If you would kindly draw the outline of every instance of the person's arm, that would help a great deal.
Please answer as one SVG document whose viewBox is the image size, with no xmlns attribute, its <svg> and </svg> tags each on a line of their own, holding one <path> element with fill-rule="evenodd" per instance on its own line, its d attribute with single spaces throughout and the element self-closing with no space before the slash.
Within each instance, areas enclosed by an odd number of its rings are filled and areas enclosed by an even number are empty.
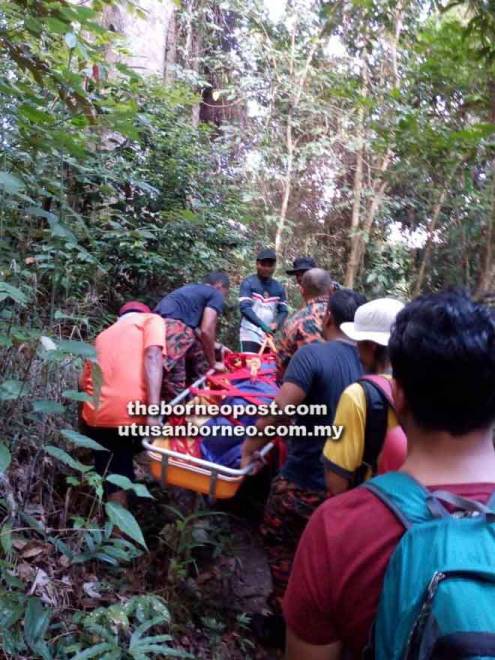
<svg viewBox="0 0 495 660">
<path fill-rule="evenodd" d="M 280 411 L 284 411 L 287 405 L 297 405 L 303 401 L 306 395 L 305 391 L 293 383 L 288 382 L 284 383 L 274 401 Z M 246 439 L 243 443 L 241 449 L 241 467 L 244 467 L 250 463 L 253 457 L 253 454 L 270 441 L 272 438 L 260 436 Z M 284 414 L 280 415 L 272 415 L 260 417 L 256 423 L 256 428 L 260 434 L 268 426 L 276 426 L 288 421 L 288 416 Z"/>
<path fill-rule="evenodd" d="M 162 353 L 163 347 L 159 346 L 150 346 L 145 349 L 144 360 L 144 365 L 145 381 L 147 396 L 147 405 L 160 404 L 160 397 L 163 375 L 163 355 Z M 151 425 L 159 423 L 160 416 L 149 416 L 147 418 L 147 423 Z"/>
<path fill-rule="evenodd" d="M 342 647 L 341 642 L 322 646 L 317 646 L 306 642 L 302 640 L 287 626 L 286 645 L 286 660 L 340 660 Z"/>
<path fill-rule="evenodd" d="M 262 432 L 267 425 L 280 425 L 287 420 L 286 407 L 290 405 L 297 405 L 303 401 L 312 384 L 319 366 L 315 361 L 312 350 L 305 350 L 310 347 L 304 347 L 293 356 L 286 373 L 284 382 L 275 400 L 278 407 L 285 414 L 263 417 L 258 420 L 256 426 L 258 431 Z M 241 452 L 243 465 L 248 464 L 253 454 L 262 446 L 267 443 L 270 439 L 255 437 L 244 442 Z"/>
<path fill-rule="evenodd" d="M 214 349 L 216 353 L 221 353 L 222 355 L 228 353 L 232 353 L 232 350 L 220 342 L 216 340 L 215 339 Z M 194 330 L 195 335 L 200 342 L 201 340 L 201 331 L 199 327 Z"/>
<path fill-rule="evenodd" d="M 281 287 L 280 299 L 277 306 L 277 319 L 276 321 L 277 325 L 277 329 L 280 330 L 284 324 L 286 319 L 288 315 L 288 307 L 285 289 L 282 285 Z"/>
<path fill-rule="evenodd" d="M 274 330 L 261 320 L 253 310 L 253 301 L 251 296 L 252 292 L 252 288 L 248 278 L 241 283 L 239 295 L 239 309 L 242 316 L 256 326 L 261 328 L 265 333 L 272 334 Z"/>
<path fill-rule="evenodd" d="M 210 367 L 219 371 L 223 369 L 222 364 L 217 362 L 215 358 L 216 326 L 218 315 L 217 311 L 210 307 L 205 307 L 203 314 L 199 331 L 199 337 L 207 360 Z"/>
<path fill-rule="evenodd" d="M 293 338 L 295 330 L 295 321 L 290 321 L 284 325 L 281 336 L 276 345 L 277 347 L 276 361 L 277 365 L 277 381 L 282 382 L 286 370 L 291 358 L 295 353 L 297 349 L 297 346 Z"/>
<path fill-rule="evenodd" d="M 338 441 L 330 438 L 326 441 L 323 451 L 323 460 L 325 468 L 326 485 L 330 495 L 337 495 L 349 489 L 355 470 L 361 465 L 363 459 L 366 407 L 366 401 L 362 387 L 356 383 L 345 389 L 339 400 L 333 424 L 337 427 L 343 427 L 343 433 Z"/>
<path fill-rule="evenodd" d="M 327 490 L 329 495 L 334 496 L 338 495 L 348 490 L 350 485 L 351 477 L 348 478 L 340 475 L 331 469 L 325 469 L 325 478 Z"/>
<path fill-rule="evenodd" d="M 146 405 L 160 404 L 161 396 L 161 389 L 163 377 L 163 358 L 166 341 L 166 325 L 164 319 L 156 314 L 149 314 L 143 326 L 143 350 L 144 374 L 146 393 Z M 152 425 L 160 423 L 160 415 L 156 416 L 147 416 L 147 424 Z"/>
</svg>

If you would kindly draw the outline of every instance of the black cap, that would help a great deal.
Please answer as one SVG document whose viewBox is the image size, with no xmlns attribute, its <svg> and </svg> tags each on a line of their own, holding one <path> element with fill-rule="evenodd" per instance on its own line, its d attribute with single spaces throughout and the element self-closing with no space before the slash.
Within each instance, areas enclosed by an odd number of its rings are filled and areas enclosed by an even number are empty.
<svg viewBox="0 0 495 660">
<path fill-rule="evenodd" d="M 274 250 L 269 248 L 264 248 L 262 249 L 261 249 L 256 258 L 257 261 L 268 260 L 276 261 L 276 254 Z"/>
<path fill-rule="evenodd" d="M 289 275 L 295 275 L 297 272 L 306 271 L 316 267 L 316 261 L 311 257 L 297 257 L 293 262 L 293 267 L 291 270 L 287 270 L 286 273 Z"/>
</svg>

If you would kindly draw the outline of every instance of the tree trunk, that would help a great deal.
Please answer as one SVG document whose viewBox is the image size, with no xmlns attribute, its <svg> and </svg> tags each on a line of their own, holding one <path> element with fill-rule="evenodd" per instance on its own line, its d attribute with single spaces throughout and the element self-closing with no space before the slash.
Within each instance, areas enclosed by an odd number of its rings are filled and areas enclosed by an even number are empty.
<svg viewBox="0 0 495 660">
<path fill-rule="evenodd" d="M 376 214 L 382 203 L 387 184 L 383 178 L 390 164 L 393 153 L 392 148 L 388 148 L 379 168 L 380 173 L 371 186 L 373 192 L 373 196 L 368 206 L 363 225 L 360 230 L 361 218 L 361 202 L 363 182 L 362 172 L 364 152 L 364 115 L 361 115 L 358 125 L 359 132 L 358 137 L 361 146 L 358 151 L 356 161 L 356 168 L 354 180 L 353 205 L 351 221 L 351 246 L 350 255 L 346 270 L 345 283 L 347 287 L 352 288 L 365 256 L 366 245 Z M 391 42 L 391 74 L 395 88 L 400 86 L 400 80 L 397 54 L 399 41 L 403 25 L 403 19 L 407 0 L 401 0 L 396 7 L 394 26 L 394 32 Z M 363 96 L 367 96 L 368 78 L 366 64 L 363 73 Z"/>
<path fill-rule="evenodd" d="M 179 60 L 184 68 L 193 70 L 197 74 L 199 70 L 199 54 L 201 50 L 201 37 L 194 28 L 193 21 L 193 12 L 197 9 L 195 0 L 185 0 L 182 6 L 184 7 L 186 18 L 181 28 L 179 39 L 183 44 Z M 197 127 L 200 122 L 200 111 L 201 105 L 197 102 L 192 108 L 191 114 L 192 126 Z"/>
<path fill-rule="evenodd" d="M 387 185 L 387 181 L 382 178 L 389 166 L 390 160 L 392 155 L 392 151 L 388 150 L 383 159 L 380 169 L 380 177 L 377 177 L 373 185 L 373 196 L 369 204 L 362 228 L 362 231 L 358 234 L 357 249 L 357 255 L 356 260 L 359 268 L 363 262 L 367 244 L 373 223 L 377 213 L 382 203 L 384 195 Z"/>
<path fill-rule="evenodd" d="M 451 184 L 457 171 L 464 163 L 464 159 L 453 166 L 449 174 L 445 176 L 444 185 L 438 200 L 433 209 L 432 217 L 428 227 L 427 238 L 422 260 L 419 268 L 414 290 L 413 295 L 415 296 L 419 295 L 425 279 L 426 271 L 433 247 L 433 236 L 448 192 Z"/>
<path fill-rule="evenodd" d="M 202 44 L 201 35 L 195 32 L 192 37 L 192 51 L 191 55 L 192 57 L 191 68 L 197 73 L 199 70 L 200 55 Z M 198 126 L 200 122 L 200 117 L 201 105 L 202 104 L 198 103 L 193 106 L 192 111 L 192 123 L 194 127 Z"/>
<path fill-rule="evenodd" d="M 356 154 L 356 165 L 354 174 L 353 189 L 353 201 L 351 218 L 350 235 L 351 247 L 349 259 L 346 269 L 345 280 L 345 286 L 352 289 L 359 266 L 359 252 L 360 236 L 359 231 L 360 225 L 361 203 L 363 183 L 364 143 L 364 105 L 360 105 L 358 110 L 357 131 L 357 138 L 358 146 Z M 363 97 L 367 97 L 367 67 L 365 63 L 363 71 L 363 85 L 361 93 Z"/>
<path fill-rule="evenodd" d="M 494 237 L 495 216 L 495 161 L 492 166 L 491 203 L 491 209 L 486 235 L 485 251 L 483 261 L 483 268 L 481 273 L 477 290 L 478 295 L 489 292 L 493 285 L 495 277 L 495 266 L 493 262 L 494 244 L 495 235 Z"/>
<path fill-rule="evenodd" d="M 287 162 L 283 194 L 275 238 L 275 250 L 278 256 L 282 251 L 282 239 L 287 217 L 287 212 L 291 193 L 294 156 L 294 152 L 298 141 L 293 136 L 293 114 L 299 106 L 311 63 L 324 32 L 322 29 L 317 39 L 315 39 L 307 55 L 301 75 L 298 80 L 295 71 L 295 48 L 296 26 L 294 26 L 291 36 L 291 51 L 289 67 L 289 74 L 290 78 L 295 78 L 294 82 L 296 90 L 288 114 L 286 132 Z"/>
<path fill-rule="evenodd" d="M 420 294 L 424 282 L 426 271 L 432 250 L 432 245 L 434 233 L 448 192 L 448 184 L 442 190 L 439 198 L 434 207 L 431 220 L 428 227 L 428 233 L 422 260 L 418 272 L 413 295 L 416 296 Z M 449 178 L 450 183 L 451 178 Z"/>
<path fill-rule="evenodd" d="M 279 255 L 281 254 L 282 240 L 283 233 L 286 221 L 288 206 L 291 192 L 292 182 L 293 156 L 293 150 L 294 148 L 292 136 L 292 114 L 289 112 L 286 131 L 287 159 L 286 173 L 284 183 L 284 190 L 275 239 L 275 252 Z"/>
<path fill-rule="evenodd" d="M 345 276 L 345 286 L 349 288 L 353 287 L 359 264 L 359 250 L 360 236 L 359 232 L 360 220 L 361 202 L 363 182 L 363 154 L 362 133 L 360 137 L 360 142 L 356 156 L 356 164 L 353 187 L 353 202 L 350 233 L 351 233 L 351 250 Z"/>
<path fill-rule="evenodd" d="M 396 8 L 394 27 L 394 33 L 391 52 L 391 60 L 393 76 L 396 88 L 400 88 L 400 79 L 398 67 L 398 46 L 403 26 L 403 22 L 405 9 L 408 3 L 408 0 L 404 0 L 399 2 Z"/>
<path fill-rule="evenodd" d="M 164 64 L 164 80 L 166 85 L 171 85 L 175 78 L 174 67 L 176 63 L 177 47 L 177 35 L 176 12 L 174 7 L 170 16 L 166 37 Z"/>
<path fill-rule="evenodd" d="M 485 251 L 483 262 L 483 269 L 481 273 L 476 293 L 480 294 L 488 292 L 492 286 L 495 278 L 495 266 L 493 263 L 493 256 L 494 248 L 493 243 L 495 238 L 494 234 L 495 216 L 495 159 L 492 163 L 492 177 L 491 196 L 492 202 L 491 211 L 486 234 Z M 489 120 L 491 124 L 495 123 L 495 80 L 489 81 L 490 107 Z"/>
</svg>

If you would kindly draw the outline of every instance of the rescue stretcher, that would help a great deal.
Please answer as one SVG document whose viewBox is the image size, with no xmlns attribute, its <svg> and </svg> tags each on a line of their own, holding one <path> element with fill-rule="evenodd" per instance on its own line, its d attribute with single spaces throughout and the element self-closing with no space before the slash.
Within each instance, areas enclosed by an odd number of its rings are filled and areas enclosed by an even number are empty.
<svg viewBox="0 0 495 660">
<path fill-rule="evenodd" d="M 150 462 L 150 470 L 152 477 L 164 487 L 171 486 L 176 486 L 206 495 L 213 499 L 230 499 L 236 494 L 244 479 L 248 475 L 254 470 L 254 462 L 243 468 L 232 468 L 195 456 L 175 450 L 170 447 L 171 441 L 164 438 L 158 438 L 152 442 L 142 440 Z M 215 392 L 207 387 L 212 378 L 213 370 L 195 382 L 170 402 L 171 406 L 190 401 L 194 398 L 198 401 L 211 401 L 208 396 Z M 266 360 L 274 360 L 274 356 L 269 354 L 266 358 L 253 354 L 244 358 L 253 378 L 256 378 L 261 365 Z M 259 458 L 264 459 L 273 449 L 274 443 L 270 442 L 263 447 L 258 454 Z M 239 354 L 232 354 L 230 365 L 234 361 Z"/>
</svg>

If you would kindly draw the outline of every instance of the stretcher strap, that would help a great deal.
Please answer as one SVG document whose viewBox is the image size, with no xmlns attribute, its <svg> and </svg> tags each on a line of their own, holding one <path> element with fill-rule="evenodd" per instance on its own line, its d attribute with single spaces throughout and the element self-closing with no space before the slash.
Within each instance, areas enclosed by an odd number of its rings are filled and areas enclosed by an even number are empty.
<svg viewBox="0 0 495 660">
<path fill-rule="evenodd" d="M 251 362 L 256 359 L 259 359 L 264 364 L 275 361 L 276 357 L 274 353 L 266 353 L 262 355 L 258 355 L 253 353 L 230 353 L 225 356 L 225 365 L 230 370 L 235 370 L 247 366 L 247 361 Z"/>
<path fill-rule="evenodd" d="M 266 398 L 271 399 L 275 398 L 276 394 L 274 393 L 264 393 L 260 396 L 255 394 L 249 393 L 232 386 L 227 389 L 222 390 L 210 389 L 190 388 L 191 394 L 196 395 L 201 394 L 201 396 L 222 398 L 227 397 L 234 397 L 241 398 L 257 406 L 264 404 Z"/>
<path fill-rule="evenodd" d="M 239 369 L 234 372 L 211 375 L 207 379 L 208 383 L 214 386 L 229 387 L 231 382 L 238 380 L 244 380 L 251 379 L 251 371 L 247 368 Z M 271 367 L 258 374 L 253 380 L 257 382 L 264 382 L 273 384 L 274 380 L 274 376 L 276 369 L 275 367 Z"/>
<path fill-rule="evenodd" d="M 197 458 L 201 458 L 201 445 L 200 441 L 196 438 L 174 438 L 176 437 L 170 439 L 170 450 L 175 451 L 192 456 Z"/>
<path fill-rule="evenodd" d="M 266 334 L 262 344 L 258 352 L 258 355 L 264 355 L 267 348 L 268 348 L 271 355 L 276 355 L 278 351 L 273 338 L 270 334 Z"/>
</svg>

